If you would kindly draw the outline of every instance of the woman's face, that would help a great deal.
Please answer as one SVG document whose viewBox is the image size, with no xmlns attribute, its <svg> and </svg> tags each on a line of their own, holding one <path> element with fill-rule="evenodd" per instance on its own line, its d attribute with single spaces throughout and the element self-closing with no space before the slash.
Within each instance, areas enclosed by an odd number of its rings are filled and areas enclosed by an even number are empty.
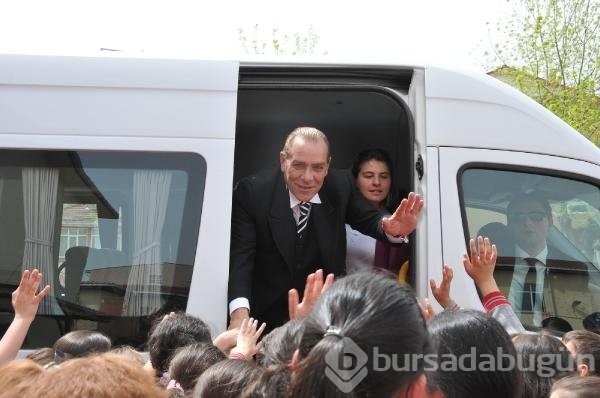
<svg viewBox="0 0 600 398">
<path fill-rule="evenodd" d="M 368 160 L 362 164 L 357 177 L 357 184 L 360 191 L 367 200 L 377 207 L 382 206 L 389 193 L 391 185 L 391 178 L 390 171 L 385 162 L 374 160 Z"/>
</svg>

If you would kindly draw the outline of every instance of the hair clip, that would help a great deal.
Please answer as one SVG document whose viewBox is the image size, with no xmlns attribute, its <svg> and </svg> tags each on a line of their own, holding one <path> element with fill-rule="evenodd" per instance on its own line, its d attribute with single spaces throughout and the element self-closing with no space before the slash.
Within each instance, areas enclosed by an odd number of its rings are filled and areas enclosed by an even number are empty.
<svg viewBox="0 0 600 398">
<path fill-rule="evenodd" d="M 69 354 L 64 352 L 57 349 L 55 349 L 54 356 L 54 361 L 57 365 L 58 364 L 65 361 L 66 360 L 72 358 L 73 356 Z"/>
<path fill-rule="evenodd" d="M 330 336 L 331 335 L 336 336 L 341 339 L 344 337 L 341 332 L 340 328 L 330 325 L 329 325 L 326 330 L 323 336 L 324 337 Z"/>
<path fill-rule="evenodd" d="M 176 380 L 172 379 L 171 379 L 166 387 L 166 390 L 176 390 L 182 392 L 184 392 L 183 388 L 181 386 Z"/>
</svg>

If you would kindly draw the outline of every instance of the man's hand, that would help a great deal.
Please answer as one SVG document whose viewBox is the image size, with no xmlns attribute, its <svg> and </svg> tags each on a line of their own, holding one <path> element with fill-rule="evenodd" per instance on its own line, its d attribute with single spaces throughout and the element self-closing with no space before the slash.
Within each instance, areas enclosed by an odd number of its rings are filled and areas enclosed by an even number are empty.
<svg viewBox="0 0 600 398">
<path fill-rule="evenodd" d="M 463 264 L 467 273 L 474 281 L 483 296 L 495 291 L 499 290 L 493 275 L 497 257 L 497 250 L 495 245 L 491 244 L 490 240 L 486 237 L 478 236 L 476 243 L 474 239 L 470 239 L 470 258 L 466 252 L 463 256 Z"/>
<path fill-rule="evenodd" d="M 50 289 L 49 285 L 45 286 L 38 294 L 37 291 L 42 279 L 42 275 L 36 268 L 32 271 L 26 270 L 23 273 L 22 278 L 18 287 L 12 294 L 12 304 L 15 314 L 15 318 L 23 319 L 32 322 L 37 312 L 39 304 L 44 297 L 46 296 Z"/>
<path fill-rule="evenodd" d="M 424 205 L 424 202 L 420 195 L 413 192 L 410 192 L 407 198 L 404 198 L 394 213 L 389 217 L 382 218 L 382 227 L 385 233 L 392 236 L 406 236 L 413 232 L 416 227 L 419 218 Z"/>
<path fill-rule="evenodd" d="M 241 327 L 243 321 L 249 319 L 249 310 L 250 309 L 241 307 L 233 311 L 230 316 L 230 323 L 228 329 L 229 330 L 235 329 Z"/>
<path fill-rule="evenodd" d="M 442 308 L 446 308 L 450 303 L 451 300 L 450 295 L 451 282 L 453 278 L 453 270 L 449 265 L 444 265 L 442 272 L 442 280 L 438 288 L 434 279 L 430 279 L 430 287 L 433 295 Z"/>
<path fill-rule="evenodd" d="M 295 289 L 291 289 L 288 293 L 288 310 L 290 319 L 304 318 L 309 314 L 320 295 L 322 294 L 330 287 L 334 280 L 334 274 L 329 274 L 323 281 L 323 271 L 320 269 L 313 273 L 309 274 L 306 281 L 302 303 L 299 299 L 299 292 Z"/>
</svg>

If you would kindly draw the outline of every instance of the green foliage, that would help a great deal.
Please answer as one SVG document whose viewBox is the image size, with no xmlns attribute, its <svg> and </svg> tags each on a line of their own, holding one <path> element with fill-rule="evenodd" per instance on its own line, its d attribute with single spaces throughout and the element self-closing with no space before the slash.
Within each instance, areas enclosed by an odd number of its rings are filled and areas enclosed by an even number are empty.
<svg viewBox="0 0 600 398">
<path fill-rule="evenodd" d="M 309 26 L 306 32 L 285 33 L 275 27 L 270 30 L 270 37 L 265 38 L 258 24 L 257 24 L 250 29 L 238 28 L 239 39 L 242 49 L 246 54 L 261 55 L 312 55 L 316 54 L 325 55 L 328 53 L 320 49 L 320 38 L 313 26 Z"/>
<path fill-rule="evenodd" d="M 600 0 L 517 0 L 512 2 L 515 6 L 515 12 L 497 29 L 506 39 L 501 43 L 492 44 L 495 63 L 511 67 L 513 76 L 505 81 L 513 85 L 545 106 L 582 133 L 593 142 L 600 146 L 600 98 L 596 95 L 600 94 Z"/>
</svg>

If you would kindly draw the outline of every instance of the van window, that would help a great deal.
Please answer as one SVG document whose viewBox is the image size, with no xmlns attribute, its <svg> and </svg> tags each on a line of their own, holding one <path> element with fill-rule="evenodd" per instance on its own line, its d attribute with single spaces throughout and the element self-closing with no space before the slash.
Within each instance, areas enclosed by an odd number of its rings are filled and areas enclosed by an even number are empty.
<svg viewBox="0 0 600 398">
<path fill-rule="evenodd" d="M 525 326 L 531 328 L 563 324 L 565 319 L 574 329 L 582 328 L 582 320 L 589 314 L 600 310 L 598 300 L 600 289 L 600 190 L 597 184 L 564 177 L 516 171 L 471 168 L 464 171 L 460 177 L 465 233 L 466 238 L 473 238 L 479 235 L 486 235 L 497 245 L 499 254 L 495 274 L 499 287 L 509 300 Z"/>
<path fill-rule="evenodd" d="M 186 309 L 196 250 L 206 171 L 205 161 L 200 155 L 185 153 L 0 150 L 0 333 L 8 326 L 12 317 L 10 294 L 16 287 L 23 269 L 39 268 L 44 276 L 44 282 L 52 286 L 51 294 L 43 300 L 25 343 L 25 348 L 51 346 L 59 336 L 73 329 L 99 330 L 110 336 L 115 344 L 129 344 L 137 346 L 144 342 L 152 319 L 166 312 Z"/>
</svg>

